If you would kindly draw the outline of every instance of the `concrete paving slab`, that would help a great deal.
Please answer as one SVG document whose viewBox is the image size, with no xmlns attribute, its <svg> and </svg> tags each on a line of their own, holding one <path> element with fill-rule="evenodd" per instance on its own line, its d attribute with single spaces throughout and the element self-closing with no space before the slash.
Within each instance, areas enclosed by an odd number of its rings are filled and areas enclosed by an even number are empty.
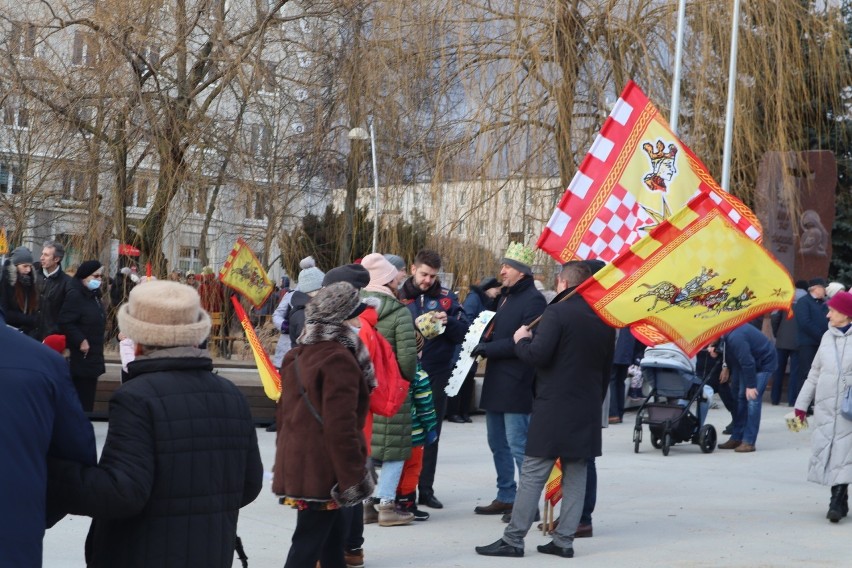
<svg viewBox="0 0 852 568">
<path fill-rule="evenodd" d="M 639 455 L 632 450 L 633 414 L 627 414 L 625 423 L 604 429 L 604 456 L 597 460 L 599 480 L 598 500 L 594 518 L 594 537 L 575 541 L 576 558 L 570 560 L 539 554 L 535 546 L 550 541 L 533 528 L 526 541 L 526 557 L 512 560 L 477 556 L 473 548 L 499 539 L 505 526 L 498 517 L 474 515 L 473 507 L 491 502 L 496 493 L 493 466 L 486 441 L 484 417 L 475 415 L 473 424 L 444 424 L 435 493 L 446 504 L 443 510 L 430 510 L 431 520 L 402 527 L 367 526 L 365 550 L 367 568 L 430 567 L 560 566 L 570 563 L 593 567 L 725 567 L 847 566 L 852 536 L 852 517 L 833 525 L 825 519 L 830 490 L 806 481 L 810 432 L 790 433 L 782 417 L 791 409 L 765 404 L 756 453 L 742 454 L 721 450 L 704 455 L 696 445 L 675 445 L 667 458 L 651 447 L 646 426 Z M 239 530 L 252 568 L 280 567 L 284 563 L 295 523 L 296 511 L 277 504 L 267 481 L 259 498 L 241 512 Z M 43 565 L 50 568 L 83 567 L 83 545 L 89 522 L 85 517 L 67 517 L 46 534 Z M 274 456 L 274 434 L 258 431 L 264 465 L 269 468 Z M 720 431 L 729 420 L 724 409 L 713 409 L 708 419 Z M 107 424 L 95 423 L 99 446 L 103 442 Z"/>
</svg>

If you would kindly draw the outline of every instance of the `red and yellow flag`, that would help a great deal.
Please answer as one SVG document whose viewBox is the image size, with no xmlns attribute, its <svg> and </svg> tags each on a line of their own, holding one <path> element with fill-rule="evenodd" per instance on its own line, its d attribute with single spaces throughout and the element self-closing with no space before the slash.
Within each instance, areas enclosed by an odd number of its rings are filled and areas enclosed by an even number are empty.
<svg viewBox="0 0 852 568">
<path fill-rule="evenodd" d="M 549 501 L 551 506 L 555 507 L 562 497 L 562 481 L 561 460 L 557 459 L 545 485 L 545 500 Z"/>
<path fill-rule="evenodd" d="M 242 326 L 253 353 L 256 364 L 266 396 L 276 402 L 280 399 L 282 389 L 280 375 L 277 369 L 275 368 L 260 342 L 252 325 L 244 309 L 235 296 L 230 296 L 236 313 Z"/>
<path fill-rule="evenodd" d="M 759 238 L 760 225 L 755 215 L 737 199 L 722 191 L 698 157 L 672 132 L 667 122 L 638 86 L 631 81 L 625 88 L 538 240 L 537 246 L 561 263 L 575 259 L 595 258 L 608 262 L 625 252 L 649 230 L 680 209 L 698 192 L 715 192 L 741 217 L 741 226 Z"/>
<path fill-rule="evenodd" d="M 260 308 L 273 291 L 274 287 L 267 274 L 260 262 L 244 240 L 239 238 L 219 273 L 219 280 L 223 283 L 241 294 L 253 304 L 256 308 Z"/>
<path fill-rule="evenodd" d="M 691 356 L 720 335 L 767 312 L 778 309 L 790 310 L 795 287 L 786 269 L 769 253 L 738 226 L 741 217 L 730 210 L 716 193 L 701 192 L 684 207 L 576 289 L 605 321 L 615 327 L 630 326 L 634 335 L 646 345 L 672 341 Z"/>
</svg>

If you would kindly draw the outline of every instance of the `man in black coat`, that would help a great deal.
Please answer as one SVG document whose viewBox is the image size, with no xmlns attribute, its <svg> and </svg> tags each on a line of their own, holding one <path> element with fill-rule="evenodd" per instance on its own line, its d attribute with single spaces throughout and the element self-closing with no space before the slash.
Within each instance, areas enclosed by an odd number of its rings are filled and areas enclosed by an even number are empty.
<svg viewBox="0 0 852 568">
<path fill-rule="evenodd" d="M 61 263 L 65 253 L 64 248 L 61 244 L 55 241 L 48 241 L 44 243 L 39 263 L 34 266 L 36 280 L 39 296 L 38 302 L 39 306 L 37 331 L 35 338 L 42 342 L 48 335 L 60 333 L 58 321 L 59 315 L 69 290 L 72 288 L 72 278 L 62 270 Z"/>
<path fill-rule="evenodd" d="M 825 301 L 827 281 L 823 278 L 813 278 L 808 283 L 807 294 L 796 301 L 795 308 L 795 318 L 797 326 L 798 356 L 797 375 L 788 387 L 790 399 L 794 401 L 807 377 L 824 333 L 828 330 L 828 323 L 826 318 L 828 307 Z"/>
<path fill-rule="evenodd" d="M 500 272 L 503 287 L 497 301 L 496 313 L 484 335 L 484 341 L 474 348 L 470 355 L 486 357 L 487 361 L 480 403 L 480 407 L 486 411 L 486 423 L 488 442 L 492 453 L 497 475 L 497 497 L 490 505 L 475 507 L 475 513 L 488 515 L 503 514 L 511 512 L 516 493 L 515 468 L 520 472 L 523 461 L 533 397 L 532 385 L 534 368 L 516 355 L 513 335 L 519 326 L 527 325 L 540 316 L 546 307 L 546 300 L 535 287 L 531 268 L 533 252 L 518 243 L 512 243 L 503 258 Z"/>
<path fill-rule="evenodd" d="M 253 501 L 261 489 L 263 471 L 248 402 L 234 384 L 212 372 L 213 366 L 208 351 L 196 348 L 210 334 L 210 316 L 202 310 L 197 292 L 189 286 L 169 281 L 150 281 L 135 287 L 118 313 L 119 330 L 136 343 L 138 357 L 127 365 L 130 380 L 120 386 L 110 400 L 109 429 L 98 466 L 87 467 L 71 462 L 54 460 L 50 474 L 50 492 L 65 505 L 67 512 L 94 517 L 85 548 L 88 567 L 143 567 L 160 568 L 198 566 L 209 568 L 230 567 L 233 563 L 239 509 Z"/>
<path fill-rule="evenodd" d="M 601 409 L 609 381 L 614 349 L 615 331 L 601 320 L 580 295 L 574 295 L 566 299 L 581 282 L 590 276 L 589 267 L 582 262 L 571 262 L 566 264 L 557 279 L 557 296 L 545 311 L 533 337 L 524 325 L 514 333 L 515 350 L 520 360 L 534 366 L 536 370 L 535 397 L 520 482 L 511 520 L 501 539 L 490 545 L 475 548 L 481 555 L 523 557 L 524 539 L 535 518 L 541 493 L 557 458 L 561 459 L 563 496 L 560 513 L 560 522 L 550 543 L 538 546 L 539 552 L 566 557 L 573 557 L 573 542 L 582 512 L 586 485 L 587 461 L 602 454 Z"/>
</svg>

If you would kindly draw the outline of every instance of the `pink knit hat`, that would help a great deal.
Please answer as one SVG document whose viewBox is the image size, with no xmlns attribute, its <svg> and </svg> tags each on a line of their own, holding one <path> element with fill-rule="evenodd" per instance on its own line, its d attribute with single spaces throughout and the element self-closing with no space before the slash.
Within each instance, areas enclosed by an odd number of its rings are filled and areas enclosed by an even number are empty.
<svg viewBox="0 0 852 568">
<path fill-rule="evenodd" d="M 826 303 L 829 307 L 851 318 L 852 318 L 852 293 L 843 291 L 839 291 Z"/>
<path fill-rule="evenodd" d="M 398 271 L 382 254 L 376 253 L 371 253 L 363 258 L 361 263 L 363 267 L 367 269 L 370 275 L 370 285 L 386 285 L 397 277 Z"/>
</svg>

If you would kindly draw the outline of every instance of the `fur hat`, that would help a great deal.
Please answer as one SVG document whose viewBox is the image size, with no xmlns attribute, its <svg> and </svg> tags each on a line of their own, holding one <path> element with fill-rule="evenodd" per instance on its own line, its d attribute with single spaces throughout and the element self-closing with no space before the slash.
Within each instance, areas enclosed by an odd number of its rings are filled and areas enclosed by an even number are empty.
<svg viewBox="0 0 852 568">
<path fill-rule="evenodd" d="M 120 331 L 138 344 L 153 347 L 198 346 L 209 336 L 211 325 L 210 317 L 201 307 L 199 294 L 190 286 L 167 280 L 152 280 L 143 285 L 134 287 L 129 295 L 129 300 L 119 308 L 117 316 Z"/>
<path fill-rule="evenodd" d="M 311 255 L 302 259 L 299 264 L 300 269 L 304 270 L 309 268 L 316 267 L 316 261 Z"/>
<path fill-rule="evenodd" d="M 31 251 L 25 247 L 21 246 L 13 250 L 10 256 L 11 261 L 12 265 L 16 266 L 22 264 L 33 264 L 33 259 Z"/>
<path fill-rule="evenodd" d="M 532 271 L 531 266 L 534 261 L 534 252 L 529 248 L 524 246 L 520 243 L 516 242 L 511 242 L 504 256 L 501 261 L 501 264 L 505 264 L 526 275 L 532 276 Z"/>
<path fill-rule="evenodd" d="M 814 278 L 808 281 L 808 289 L 809 289 L 816 286 L 822 286 L 824 289 L 828 284 L 825 278 Z"/>
<path fill-rule="evenodd" d="M 839 312 L 848 317 L 852 318 L 852 293 L 843 291 L 839 291 L 827 302 L 827 306 Z"/>
<path fill-rule="evenodd" d="M 488 290 L 494 288 L 500 287 L 500 283 L 498 281 L 495 277 L 491 276 L 492 277 L 485 277 L 479 281 L 478 287 L 484 292 Z"/>
<path fill-rule="evenodd" d="M 99 261 L 95 260 L 88 260 L 81 263 L 74 275 L 74 277 L 81 280 L 93 274 L 103 266 Z"/>
<path fill-rule="evenodd" d="M 346 282 L 336 282 L 320 290 L 317 294 L 305 307 L 305 318 L 306 324 L 317 323 L 324 323 L 339 324 L 361 313 L 367 306 L 361 302 L 358 291 L 350 284 Z"/>
<path fill-rule="evenodd" d="M 398 270 L 380 253 L 371 253 L 363 258 L 361 265 L 368 270 L 370 275 L 370 284 L 382 286 L 394 280 L 398 274 Z"/>
<path fill-rule="evenodd" d="M 369 284 L 370 280 L 370 275 L 367 269 L 361 265 L 357 264 L 349 264 L 336 267 L 327 272 L 321 284 L 325 287 L 337 282 L 347 282 L 352 285 L 357 289 L 363 288 Z"/>
<path fill-rule="evenodd" d="M 397 255 L 391 254 L 384 254 L 384 257 L 399 271 L 404 271 L 406 267 L 405 262 L 403 258 Z"/>
</svg>

